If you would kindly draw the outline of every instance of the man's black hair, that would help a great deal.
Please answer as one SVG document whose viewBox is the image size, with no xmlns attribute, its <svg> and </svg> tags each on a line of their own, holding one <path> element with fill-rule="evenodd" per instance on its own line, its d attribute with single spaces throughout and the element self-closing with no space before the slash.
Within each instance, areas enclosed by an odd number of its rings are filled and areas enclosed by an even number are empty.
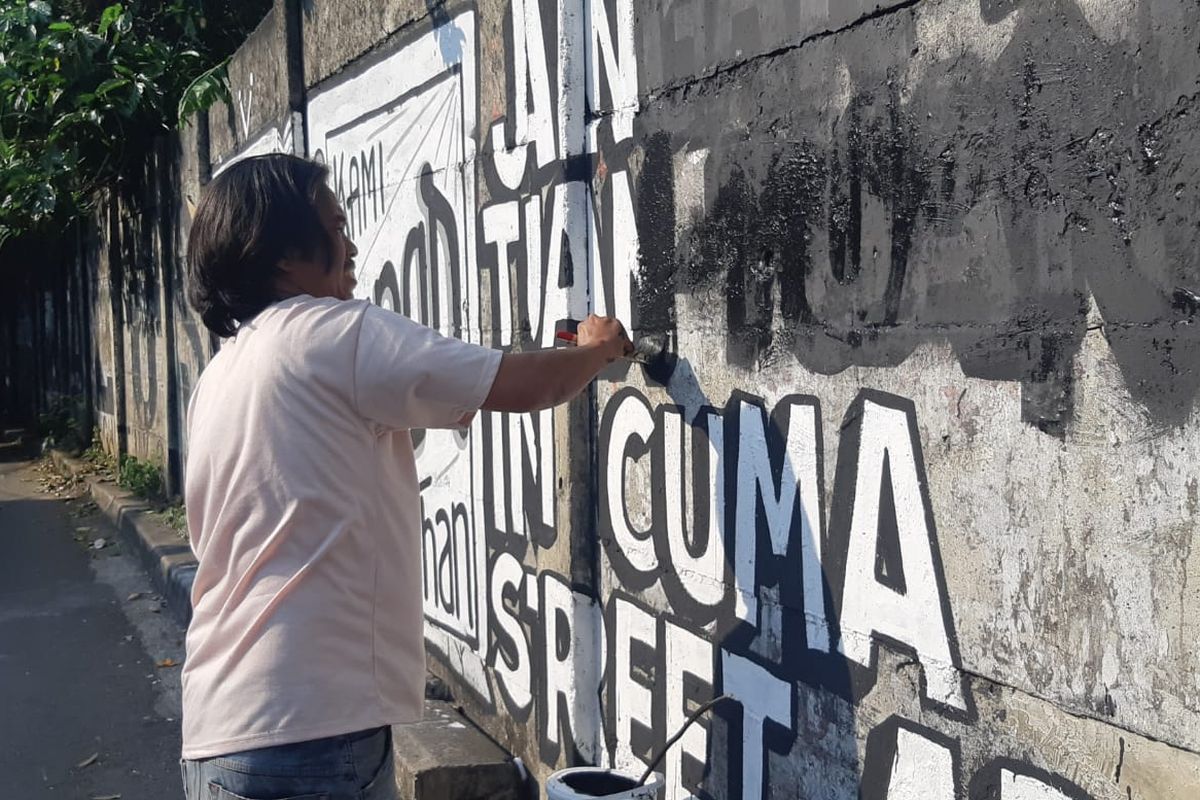
<svg viewBox="0 0 1200 800">
<path fill-rule="evenodd" d="M 333 247 L 319 214 L 317 203 L 328 173 L 326 166 L 288 154 L 271 154 L 245 158 L 222 172 L 204 188 L 190 230 L 187 255 L 188 299 L 209 330 L 221 337 L 233 336 L 239 323 L 249 320 L 278 299 L 276 287 L 279 260 L 289 257 L 313 258 L 328 264 Z"/>
</svg>

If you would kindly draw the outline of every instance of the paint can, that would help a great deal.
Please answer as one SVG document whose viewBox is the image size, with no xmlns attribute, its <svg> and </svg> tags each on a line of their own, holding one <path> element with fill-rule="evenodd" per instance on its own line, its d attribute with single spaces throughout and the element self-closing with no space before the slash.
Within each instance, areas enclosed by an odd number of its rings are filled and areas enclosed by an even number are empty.
<svg viewBox="0 0 1200 800">
<path fill-rule="evenodd" d="M 577 767 L 557 771 L 550 776 L 545 787 L 548 800 L 658 800 L 665 784 L 664 777 L 661 773 L 652 773 L 640 787 L 635 778 L 617 771 L 595 767 Z"/>
</svg>

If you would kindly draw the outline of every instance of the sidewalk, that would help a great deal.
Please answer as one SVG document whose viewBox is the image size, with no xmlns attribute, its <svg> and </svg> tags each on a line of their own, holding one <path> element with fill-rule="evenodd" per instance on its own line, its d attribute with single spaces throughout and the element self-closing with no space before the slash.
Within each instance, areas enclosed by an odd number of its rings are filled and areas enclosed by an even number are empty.
<svg viewBox="0 0 1200 800">
<path fill-rule="evenodd" d="M 507 753 L 468 720 L 452 702 L 427 698 L 423 722 L 394 728 L 397 779 L 403 800 L 470 800 L 486 798 L 516 800 L 529 796 L 521 769 Z M 158 519 L 152 505 L 121 488 L 94 475 L 87 464 L 53 449 L 48 455 L 58 470 L 82 482 L 102 513 L 112 522 L 125 546 L 140 560 L 158 593 L 164 598 L 170 613 L 185 629 L 191 617 L 190 595 L 197 563 L 186 539 Z"/>
<path fill-rule="evenodd" d="M 17 800 L 82 800 L 119 795 L 124 800 L 173 800 L 180 796 L 178 666 L 183 657 L 183 630 L 161 608 L 147 577 L 125 548 L 113 541 L 113 532 L 86 496 L 60 484 L 23 449 L 0 448 L 0 796 Z"/>
</svg>

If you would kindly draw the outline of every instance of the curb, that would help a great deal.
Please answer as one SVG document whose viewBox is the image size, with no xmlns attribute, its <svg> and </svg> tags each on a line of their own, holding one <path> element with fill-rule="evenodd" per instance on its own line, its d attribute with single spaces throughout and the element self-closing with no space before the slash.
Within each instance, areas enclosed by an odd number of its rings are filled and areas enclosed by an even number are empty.
<svg viewBox="0 0 1200 800">
<path fill-rule="evenodd" d="M 93 500 L 117 530 L 124 544 L 135 553 L 159 594 L 166 601 L 170 614 L 185 628 L 189 625 L 192 612 L 190 597 L 194 577 L 198 563 L 187 541 L 152 517 L 153 506 L 132 494 L 112 484 L 87 474 L 84 464 L 60 451 L 51 449 L 48 454 L 55 466 L 69 476 L 84 481 Z"/>
</svg>

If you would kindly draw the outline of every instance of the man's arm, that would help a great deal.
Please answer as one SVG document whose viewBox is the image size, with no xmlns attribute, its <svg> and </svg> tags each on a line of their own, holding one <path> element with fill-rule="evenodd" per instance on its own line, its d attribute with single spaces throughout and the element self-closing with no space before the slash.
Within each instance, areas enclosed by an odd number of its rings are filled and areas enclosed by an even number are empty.
<svg viewBox="0 0 1200 800">
<path fill-rule="evenodd" d="M 592 315 L 579 326 L 577 347 L 507 354 L 503 356 L 491 389 L 482 406 L 483 410 L 515 412 L 536 411 L 566 402 L 576 396 L 606 366 L 629 351 L 631 346 L 620 323 L 614 319 Z"/>
</svg>

